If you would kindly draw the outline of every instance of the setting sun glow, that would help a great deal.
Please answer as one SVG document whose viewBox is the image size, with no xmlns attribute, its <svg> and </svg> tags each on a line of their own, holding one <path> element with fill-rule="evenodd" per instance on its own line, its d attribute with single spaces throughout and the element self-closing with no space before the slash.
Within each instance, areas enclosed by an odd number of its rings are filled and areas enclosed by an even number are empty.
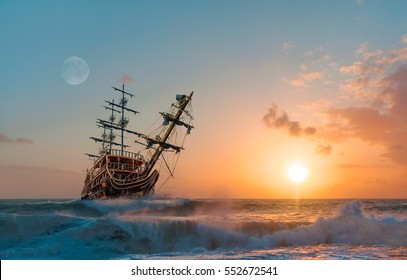
<svg viewBox="0 0 407 280">
<path fill-rule="evenodd" d="M 304 182 L 307 178 L 309 174 L 309 172 L 308 170 L 303 164 L 299 163 L 295 163 L 291 165 L 290 165 L 286 171 L 286 174 L 289 180 L 295 183 L 300 183 Z"/>
</svg>

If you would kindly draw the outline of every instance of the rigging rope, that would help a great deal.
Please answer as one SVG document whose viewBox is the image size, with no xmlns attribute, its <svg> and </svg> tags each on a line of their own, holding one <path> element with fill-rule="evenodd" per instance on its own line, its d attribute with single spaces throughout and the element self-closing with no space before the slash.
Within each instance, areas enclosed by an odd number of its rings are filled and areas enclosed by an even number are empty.
<svg viewBox="0 0 407 280">
<path fill-rule="evenodd" d="M 178 155 L 176 157 L 175 163 L 171 171 L 163 155 L 162 156 L 169 171 L 169 175 L 161 184 L 157 189 L 156 187 L 156 191 L 159 191 L 167 182 L 172 176 L 173 179 L 174 175 L 174 172 L 178 163 L 180 155 L 180 153 L 178 153 Z M 180 146 L 182 147 L 184 144 L 188 133 L 185 133 Z M 192 121 L 192 117 L 190 115 L 188 124 L 191 125 Z M 173 135 L 177 135 L 178 137 L 178 132 L 179 131 L 175 130 Z M 190 106 L 189 111 L 192 115 L 192 106 Z M 162 166 L 160 163 L 160 168 L 162 168 Z"/>
</svg>

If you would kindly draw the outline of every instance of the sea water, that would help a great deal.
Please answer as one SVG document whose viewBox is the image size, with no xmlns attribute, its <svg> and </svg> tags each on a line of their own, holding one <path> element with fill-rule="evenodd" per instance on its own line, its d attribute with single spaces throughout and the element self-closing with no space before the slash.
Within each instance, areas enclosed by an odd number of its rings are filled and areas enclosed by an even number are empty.
<svg viewBox="0 0 407 280">
<path fill-rule="evenodd" d="M 82 201 L 78 200 L 0 200 L 0 259 L 187 259 L 407 259 L 407 200 L 241 200 L 200 200 L 181 198 L 149 197 L 137 200 Z"/>
</svg>

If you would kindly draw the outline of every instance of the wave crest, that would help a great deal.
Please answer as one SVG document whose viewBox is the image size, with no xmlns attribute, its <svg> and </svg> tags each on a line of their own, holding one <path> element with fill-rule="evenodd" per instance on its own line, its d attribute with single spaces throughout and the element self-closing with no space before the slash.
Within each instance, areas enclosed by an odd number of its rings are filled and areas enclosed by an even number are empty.
<svg viewBox="0 0 407 280">
<path fill-rule="evenodd" d="M 0 214 L 0 258 L 6 259 L 26 257 L 30 258 L 97 259 L 121 258 L 126 255 L 165 254 L 180 252 L 195 254 L 212 251 L 245 250 L 268 250 L 279 247 L 330 244 L 407 246 L 407 220 L 393 215 L 381 216 L 364 213 L 361 201 L 355 201 L 341 205 L 336 214 L 330 217 L 319 217 L 313 222 L 293 222 L 253 218 L 252 213 L 243 212 L 234 203 L 218 201 L 198 201 L 183 199 L 146 198 L 141 200 L 87 201 L 74 200 L 63 203 L 46 201 L 35 204 L 21 206 L 24 211 L 17 214 L 4 209 Z"/>
</svg>

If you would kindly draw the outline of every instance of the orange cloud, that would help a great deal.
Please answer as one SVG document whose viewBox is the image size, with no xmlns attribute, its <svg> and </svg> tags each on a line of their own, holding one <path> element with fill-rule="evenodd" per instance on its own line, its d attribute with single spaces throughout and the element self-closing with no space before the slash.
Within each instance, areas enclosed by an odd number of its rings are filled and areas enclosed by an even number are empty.
<svg viewBox="0 0 407 280">
<path fill-rule="evenodd" d="M 319 143 L 316 148 L 317 153 L 325 155 L 329 155 L 330 154 L 332 150 L 332 146 L 328 143 Z"/>
<path fill-rule="evenodd" d="M 362 44 L 357 53 L 360 59 L 349 65 L 340 67 L 338 71 L 347 77 L 344 83 L 340 85 L 340 89 L 345 89 L 348 94 L 346 98 L 346 106 L 340 107 L 335 103 L 313 104 L 315 111 L 324 116 L 324 124 L 317 127 L 310 126 L 311 130 L 309 134 L 298 121 L 290 120 L 286 112 L 280 109 L 274 104 L 263 118 L 265 122 L 269 127 L 286 130 L 291 136 L 312 135 L 312 139 L 317 141 L 316 151 L 321 154 L 330 154 L 333 149 L 331 143 L 341 142 L 353 139 L 359 139 L 373 145 L 379 145 L 383 150 L 381 156 L 403 165 L 407 166 L 407 52 L 407 48 L 394 49 L 386 51 L 380 50 L 368 50 L 367 44 Z M 293 86 L 305 87 L 309 81 L 323 77 L 320 72 L 303 73 L 298 79 L 290 81 Z"/>
<path fill-rule="evenodd" d="M 308 86 L 307 82 L 317 79 L 322 77 L 322 73 L 318 72 L 311 72 L 307 73 L 304 73 L 299 76 L 299 78 L 289 81 L 290 84 L 295 87 L 304 87 Z"/>
<path fill-rule="evenodd" d="M 126 74 L 125 73 L 120 81 L 120 83 L 124 84 L 128 84 L 134 82 L 134 79 L 133 78 Z"/>
<path fill-rule="evenodd" d="M 362 61 L 355 62 L 350 66 L 342 67 L 339 71 L 351 76 L 351 79 L 347 80 L 345 85 L 347 89 L 355 94 L 352 100 L 354 105 L 342 108 L 332 108 L 326 111 L 327 116 L 330 121 L 330 132 L 341 131 L 345 133 L 337 133 L 336 136 L 341 135 L 342 139 L 357 138 L 372 144 L 377 144 L 383 146 L 385 151 L 383 152 L 382 156 L 400 164 L 407 165 L 407 73 L 407 48 L 403 48 L 398 50 L 392 50 L 386 53 L 381 51 L 370 52 L 369 55 L 363 54 Z"/>
</svg>

